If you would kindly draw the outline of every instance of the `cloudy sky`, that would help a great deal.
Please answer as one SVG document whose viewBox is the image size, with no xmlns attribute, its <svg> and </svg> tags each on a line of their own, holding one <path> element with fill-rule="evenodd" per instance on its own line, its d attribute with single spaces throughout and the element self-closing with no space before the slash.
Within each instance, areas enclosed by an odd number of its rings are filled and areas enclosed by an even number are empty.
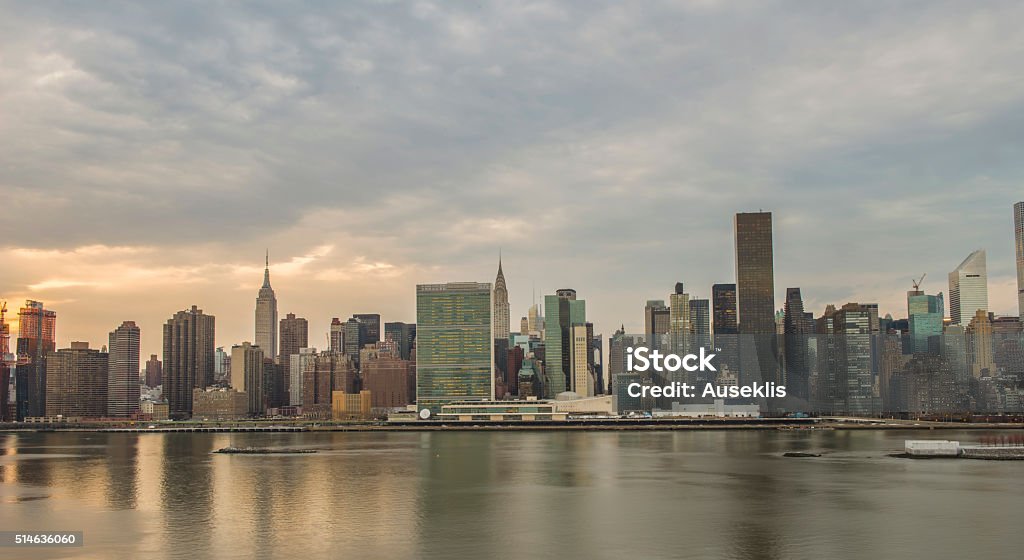
<svg viewBox="0 0 1024 560">
<path fill-rule="evenodd" d="M 85 339 L 98 346 L 121 320 L 135 319 L 143 328 L 143 353 L 160 353 L 160 326 L 173 312 L 195 304 L 217 317 L 218 345 L 252 339 L 254 298 L 261 282 L 264 248 L 269 248 L 280 311 L 310 318 L 311 344 L 321 346 L 331 317 L 378 311 L 388 320 L 413 321 L 415 283 L 493 279 L 500 248 L 510 287 L 514 330 L 533 296 L 566 286 L 577 289 L 599 331 L 608 336 L 619 324 L 641 331 L 644 300 L 666 297 L 678 280 L 695 296 L 708 297 L 711 283 L 733 280 L 732 214 L 760 209 L 774 211 L 777 303 L 789 286 L 799 286 L 816 315 L 829 303 L 878 302 L 883 310 L 903 317 L 909 280 L 926 272 L 925 290 L 947 292 L 946 275 L 974 248 L 988 249 L 991 310 L 1016 315 L 1011 204 L 1024 198 L 1024 32 L 1024 6 L 1018 2 L 612 2 L 78 3 L 2 1 L 0 11 L 0 294 L 14 309 L 30 297 L 58 311 L 58 345 Z"/>
</svg>

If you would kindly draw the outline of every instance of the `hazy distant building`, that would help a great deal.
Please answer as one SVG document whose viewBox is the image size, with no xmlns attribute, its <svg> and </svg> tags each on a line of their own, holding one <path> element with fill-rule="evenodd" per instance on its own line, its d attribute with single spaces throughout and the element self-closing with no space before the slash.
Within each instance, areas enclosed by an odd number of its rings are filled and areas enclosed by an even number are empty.
<svg viewBox="0 0 1024 560">
<path fill-rule="evenodd" d="M 492 313 L 494 325 L 494 339 L 508 339 L 510 332 L 510 313 L 507 288 L 505 278 L 503 273 L 501 260 L 499 257 L 499 265 L 493 290 L 493 309 Z"/>
<path fill-rule="evenodd" d="M 264 351 L 259 347 L 247 342 L 232 346 L 231 359 L 231 386 L 238 391 L 246 394 L 248 415 L 263 415 L 266 409 L 265 392 L 264 361 Z"/>
<path fill-rule="evenodd" d="M 287 395 L 291 390 L 291 373 L 292 369 L 290 363 L 291 357 L 298 354 L 300 350 L 309 346 L 308 337 L 308 322 L 305 318 L 297 317 L 292 313 L 288 313 L 285 318 L 280 320 L 280 343 L 279 350 L 280 354 L 279 361 L 286 375 L 284 379 L 284 390 Z"/>
<path fill-rule="evenodd" d="M 162 385 L 162 364 L 161 362 L 156 354 L 152 354 L 146 363 L 145 370 L 145 383 L 147 387 L 153 388 Z"/>
<path fill-rule="evenodd" d="M 1014 227 L 1017 279 L 1019 320 L 1024 321 L 1024 202 L 1018 202 L 1014 204 Z"/>
<path fill-rule="evenodd" d="M 779 381 L 778 370 L 778 353 L 776 335 L 774 289 L 772 217 L 770 212 L 737 213 L 734 220 L 736 275 L 737 324 L 740 335 L 740 379 L 745 383 L 755 381 Z"/>
<path fill-rule="evenodd" d="M 967 348 L 967 359 L 972 376 L 976 378 L 991 376 L 995 371 L 992 320 L 989 313 L 978 309 L 966 328 Z"/>
<path fill-rule="evenodd" d="M 46 356 L 55 350 L 55 331 L 56 315 L 54 311 L 45 309 L 42 302 L 27 300 L 25 306 L 19 310 L 19 333 L 16 352 L 24 362 L 17 365 L 15 369 L 16 385 L 16 416 L 19 421 L 29 416 L 36 417 L 45 416 L 47 391 L 46 382 Z"/>
<path fill-rule="evenodd" d="M 670 308 L 666 306 L 664 300 L 646 300 L 644 311 L 645 331 L 645 335 L 648 341 L 653 341 L 655 338 L 669 333 L 670 329 L 671 315 Z"/>
<path fill-rule="evenodd" d="M 107 416 L 114 418 L 126 418 L 137 414 L 139 410 L 140 394 L 139 369 L 140 361 L 140 330 L 134 321 L 124 321 L 119 327 L 109 334 L 108 357 L 109 361 L 108 372 L 107 407 Z"/>
<path fill-rule="evenodd" d="M 417 406 L 419 410 L 428 409 L 433 413 L 439 412 L 441 405 L 454 400 L 492 400 L 494 392 L 494 358 L 493 351 L 492 288 L 489 283 L 462 282 L 457 283 L 417 285 L 417 341 L 416 346 Z"/>
<path fill-rule="evenodd" d="M 255 315 L 255 345 L 262 349 L 264 354 L 271 357 L 276 356 L 278 349 L 277 344 L 278 312 L 276 296 L 270 282 L 269 267 L 269 253 L 267 253 L 263 283 L 256 298 Z"/>
<path fill-rule="evenodd" d="M 72 342 L 70 348 L 62 349 L 49 353 L 46 360 L 47 394 L 45 414 L 39 416 L 62 416 L 68 418 L 101 418 L 107 416 L 108 380 L 108 354 L 89 348 L 88 342 Z"/>
<path fill-rule="evenodd" d="M 546 295 L 544 299 L 545 325 L 545 397 L 552 398 L 558 394 L 572 389 L 574 379 L 572 375 L 572 326 L 586 324 L 585 300 L 577 300 L 575 289 L 560 289 L 553 295 Z"/>
<path fill-rule="evenodd" d="M 972 320 L 978 310 L 988 311 L 987 275 L 986 266 L 986 252 L 980 249 L 973 252 L 953 271 L 949 273 L 949 288 L 950 312 L 952 323 L 966 325 Z"/>
<path fill-rule="evenodd" d="M 205 314 L 196 306 L 192 306 L 190 310 L 179 311 L 163 325 L 163 396 L 168 402 L 171 418 L 188 418 L 192 413 L 194 389 L 204 389 L 213 382 L 214 372 L 214 360 L 215 320 L 214 316 Z"/>
</svg>

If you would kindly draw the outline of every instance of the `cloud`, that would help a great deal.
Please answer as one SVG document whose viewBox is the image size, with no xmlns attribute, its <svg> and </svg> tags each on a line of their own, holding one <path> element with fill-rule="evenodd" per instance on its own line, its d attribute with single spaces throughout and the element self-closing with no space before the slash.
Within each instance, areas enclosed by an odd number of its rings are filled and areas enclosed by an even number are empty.
<svg viewBox="0 0 1024 560">
<path fill-rule="evenodd" d="M 124 318 L 139 318 L 155 347 L 161 321 L 194 302 L 217 312 L 219 344 L 250 338 L 253 298 L 261 280 L 263 250 L 270 247 L 274 283 L 283 307 L 307 314 L 314 323 L 376 307 L 395 319 L 414 320 L 413 285 L 419 281 L 492 280 L 500 246 L 516 319 L 538 293 L 571 285 L 585 298 L 599 331 L 641 327 L 643 300 L 664 296 L 682 279 L 694 295 L 708 297 L 711 283 L 732 280 L 732 214 L 762 208 L 775 212 L 777 304 L 788 286 L 799 286 L 813 311 L 848 300 L 876 301 L 898 316 L 910 278 L 929 271 L 929 289 L 945 291 L 944 275 L 975 247 L 988 248 L 993 308 L 1015 314 L 1011 205 L 1020 195 L 1024 85 L 1017 77 L 1024 41 L 1017 29 L 1024 7 L 1010 2 L 875 6 L 855 2 L 825 6 L 786 3 L 652 2 L 639 7 L 609 2 L 365 3 L 337 6 L 300 3 L 146 5 L 112 12 L 88 5 L 23 4 L 0 19 L 0 168 L 2 297 L 62 301 L 59 333 L 95 341 Z"/>
</svg>

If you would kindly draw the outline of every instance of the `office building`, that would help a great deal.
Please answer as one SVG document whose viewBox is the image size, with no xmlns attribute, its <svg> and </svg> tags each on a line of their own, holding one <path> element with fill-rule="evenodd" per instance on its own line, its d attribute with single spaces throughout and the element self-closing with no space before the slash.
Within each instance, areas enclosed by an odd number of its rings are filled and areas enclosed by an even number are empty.
<svg viewBox="0 0 1024 560">
<path fill-rule="evenodd" d="M 191 399 L 194 409 L 193 418 L 201 420 L 219 421 L 243 419 L 249 415 L 249 399 L 245 392 L 239 391 L 232 388 L 211 388 L 204 389 L 195 388 Z"/>
<path fill-rule="evenodd" d="M 267 252 L 263 283 L 258 293 L 255 309 L 255 345 L 259 347 L 266 356 L 272 357 L 277 356 L 278 344 L 277 330 L 278 326 L 278 312 L 276 296 L 270 282 L 269 267 L 269 252 Z"/>
<path fill-rule="evenodd" d="M 572 390 L 574 379 L 572 375 L 572 326 L 586 324 L 585 300 L 577 300 L 575 290 L 569 289 L 556 290 L 556 295 L 548 295 L 544 297 L 545 327 L 545 374 L 547 382 L 545 389 L 545 396 L 552 397 L 562 392 Z"/>
<path fill-rule="evenodd" d="M 679 355 L 685 355 L 691 351 L 691 338 L 692 332 L 690 308 L 690 296 L 686 293 L 682 282 L 676 282 L 674 293 L 670 294 L 669 307 L 669 338 L 670 342 L 669 351 Z"/>
<path fill-rule="evenodd" d="M 55 337 L 56 315 L 54 311 L 45 309 L 42 302 L 27 300 L 25 306 L 19 310 L 19 333 L 16 352 L 20 360 L 15 369 L 16 385 L 16 416 L 19 421 L 27 417 L 45 416 L 47 391 L 46 386 L 46 356 L 55 350 Z"/>
<path fill-rule="evenodd" d="M 108 404 L 108 371 L 109 363 L 107 354 L 90 348 L 87 342 L 72 342 L 70 348 L 62 349 L 49 353 L 46 360 L 47 393 L 45 415 L 51 417 L 61 416 L 65 418 L 102 418 L 107 416 Z"/>
<path fill-rule="evenodd" d="M 367 324 L 354 317 L 352 317 L 343 324 L 344 340 L 344 353 L 352 357 L 358 368 L 358 362 L 361 349 L 368 343 L 369 339 L 368 328 Z"/>
<path fill-rule="evenodd" d="M 375 344 L 381 340 L 381 318 L 379 314 L 353 314 L 352 318 L 357 320 L 366 325 L 365 333 L 365 337 L 361 342 L 361 347 L 367 344 Z"/>
<path fill-rule="evenodd" d="M 393 322 L 385 323 L 385 340 L 389 337 L 396 343 L 398 350 L 398 357 L 404 360 L 410 360 L 412 355 L 412 351 L 415 346 L 416 332 L 416 323 Z"/>
<path fill-rule="evenodd" d="M 246 341 L 241 344 L 232 346 L 231 353 L 231 363 L 230 384 L 236 391 L 245 393 L 247 400 L 247 413 L 251 416 L 263 415 L 266 409 L 265 392 L 264 362 L 265 356 L 262 348 Z"/>
<path fill-rule="evenodd" d="M 738 372 L 739 358 L 739 340 L 736 313 L 736 284 L 713 284 L 712 289 L 712 317 L 713 343 L 719 350 L 718 362 L 721 369 L 727 369 L 734 373 Z"/>
<path fill-rule="evenodd" d="M 950 313 L 952 324 L 967 325 L 975 316 L 977 310 L 988 311 L 987 275 L 986 264 L 986 253 L 982 248 L 973 252 L 953 271 L 949 273 L 949 293 Z"/>
<path fill-rule="evenodd" d="M 10 326 L 6 320 L 6 302 L 0 302 L 0 423 L 14 420 L 9 413 L 11 371 L 11 367 L 16 364 L 16 358 L 13 352 L 10 351 Z"/>
<path fill-rule="evenodd" d="M 163 325 L 163 396 L 168 401 L 170 417 L 176 419 L 188 418 L 192 415 L 194 390 L 203 389 L 212 384 L 214 375 L 215 329 L 215 316 L 205 314 L 196 306 L 192 306 L 189 310 L 179 311 Z"/>
<path fill-rule="evenodd" d="M 648 341 L 653 341 L 662 335 L 668 334 L 670 328 L 671 316 L 669 307 L 666 306 L 664 300 L 646 300 L 644 311 L 645 331 L 645 335 Z"/>
<path fill-rule="evenodd" d="M 290 362 L 292 356 L 298 354 L 300 350 L 309 346 L 308 337 L 308 322 L 305 318 L 297 317 L 292 313 L 288 313 L 285 318 L 280 320 L 280 343 L 279 350 L 280 354 L 279 361 L 285 374 L 284 381 L 284 390 L 287 395 L 291 390 L 291 375 L 289 374 L 292 370 Z"/>
<path fill-rule="evenodd" d="M 785 382 L 788 393 L 792 396 L 806 401 L 809 397 L 808 342 L 810 331 L 806 318 L 800 288 L 787 288 L 784 312 L 784 364 Z"/>
<path fill-rule="evenodd" d="M 712 348 L 711 316 L 710 303 L 708 299 L 693 298 L 689 300 L 691 335 L 691 347 L 698 349 L 702 347 L 708 349 Z"/>
<path fill-rule="evenodd" d="M 344 325 L 337 316 L 332 319 L 329 331 L 329 351 L 339 353 L 344 353 Z"/>
<path fill-rule="evenodd" d="M 909 349 L 912 354 L 929 353 L 938 354 L 940 350 L 940 342 L 944 326 L 944 298 L 942 293 L 935 295 L 929 295 L 918 289 L 907 291 L 908 323 L 910 334 Z"/>
<path fill-rule="evenodd" d="M 108 354 L 109 364 L 108 368 L 107 415 L 112 418 L 127 418 L 138 414 L 140 399 L 140 380 L 139 376 L 140 356 L 140 330 L 134 321 L 124 321 L 119 327 L 109 334 Z"/>
<path fill-rule="evenodd" d="M 453 400 L 493 400 L 494 388 L 494 357 L 493 353 L 492 288 L 489 283 L 460 282 L 456 283 L 418 285 L 416 289 L 417 299 L 417 339 L 416 348 L 417 406 L 419 410 L 427 409 L 436 414 L 442 405 Z"/>
<path fill-rule="evenodd" d="M 344 391 L 334 391 L 332 394 L 331 405 L 332 419 L 336 421 L 363 419 L 369 418 L 372 413 L 372 396 L 370 391 L 363 390 L 357 393 L 348 393 Z"/>
<path fill-rule="evenodd" d="M 1019 320 L 1024 321 L 1024 202 L 1018 202 L 1014 204 L 1014 232 L 1017 280 L 1018 300 L 1018 316 Z"/>
<path fill-rule="evenodd" d="M 781 381 L 778 372 L 778 354 L 776 334 L 774 287 L 772 214 L 768 212 L 737 213 L 734 220 L 736 271 L 736 314 L 738 330 L 740 334 L 740 378 L 743 385 L 752 382 Z"/>
<path fill-rule="evenodd" d="M 493 309 L 492 313 L 494 325 L 494 338 L 508 340 L 510 332 L 510 313 L 507 288 L 505 278 L 503 273 L 501 260 L 499 257 L 499 264 L 493 291 Z"/>
<path fill-rule="evenodd" d="M 373 408 L 395 408 L 404 407 L 411 403 L 413 395 L 410 391 L 410 387 L 415 388 L 414 382 L 415 372 L 413 363 L 398 356 L 385 352 L 377 352 L 365 357 L 362 361 L 362 388 L 369 391 L 372 396 L 371 403 Z M 354 391 L 350 388 L 345 391 L 350 393 Z"/>
</svg>

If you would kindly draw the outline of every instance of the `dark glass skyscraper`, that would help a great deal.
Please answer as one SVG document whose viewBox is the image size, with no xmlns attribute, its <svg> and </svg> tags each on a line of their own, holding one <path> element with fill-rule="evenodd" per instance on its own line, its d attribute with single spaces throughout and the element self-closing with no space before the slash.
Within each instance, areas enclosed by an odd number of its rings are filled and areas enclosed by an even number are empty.
<svg viewBox="0 0 1024 560">
<path fill-rule="evenodd" d="M 381 340 L 381 316 L 378 314 L 353 314 L 353 318 L 361 322 L 366 325 L 366 337 L 363 344 L 375 344 Z"/>
<path fill-rule="evenodd" d="M 784 312 L 784 347 L 785 381 L 788 393 L 792 396 L 807 401 L 809 396 L 808 391 L 808 346 L 810 330 L 803 304 L 800 288 L 787 288 Z"/>
<path fill-rule="evenodd" d="M 719 351 L 719 363 L 731 370 L 734 374 L 738 372 L 739 356 L 738 331 L 736 316 L 736 284 L 713 284 L 712 289 L 712 327 L 714 335 L 713 343 Z"/>
<path fill-rule="evenodd" d="M 778 374 L 778 353 L 776 337 L 773 260 L 772 217 L 771 212 L 737 213 L 734 222 L 736 270 L 737 321 L 741 340 L 740 351 L 742 382 L 765 381 L 780 381 Z"/>
</svg>

